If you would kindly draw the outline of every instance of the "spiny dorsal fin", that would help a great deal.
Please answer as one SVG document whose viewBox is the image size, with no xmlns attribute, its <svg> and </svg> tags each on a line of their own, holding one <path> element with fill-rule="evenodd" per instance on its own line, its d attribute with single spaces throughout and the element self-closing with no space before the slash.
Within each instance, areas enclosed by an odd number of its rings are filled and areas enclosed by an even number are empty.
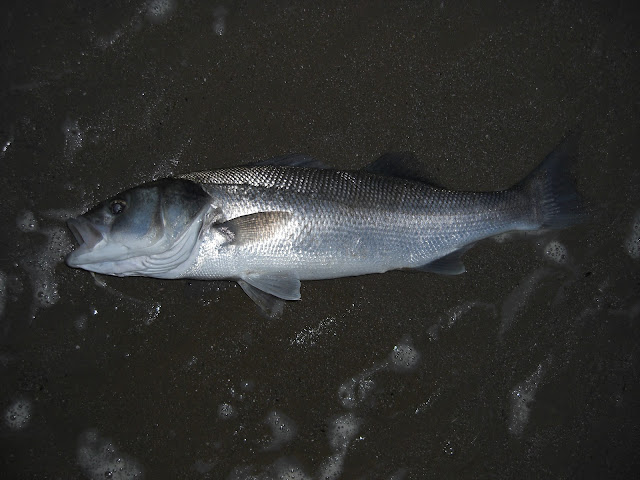
<svg viewBox="0 0 640 480">
<path fill-rule="evenodd" d="M 249 163 L 248 166 L 262 166 L 266 165 L 277 166 L 285 166 L 300 167 L 324 169 L 328 168 L 321 162 L 308 155 L 295 153 L 293 154 L 288 154 L 275 157 L 265 160 L 257 162 Z"/>
</svg>

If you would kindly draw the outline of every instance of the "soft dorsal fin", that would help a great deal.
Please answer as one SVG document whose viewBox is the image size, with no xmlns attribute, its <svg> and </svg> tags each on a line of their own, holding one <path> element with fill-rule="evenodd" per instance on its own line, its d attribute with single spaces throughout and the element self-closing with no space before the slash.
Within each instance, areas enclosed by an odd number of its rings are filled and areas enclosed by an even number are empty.
<svg viewBox="0 0 640 480">
<path fill-rule="evenodd" d="M 275 157 L 265 160 L 247 164 L 250 166 L 263 166 L 267 165 L 276 166 L 285 166 L 300 167 L 324 169 L 328 168 L 321 162 L 308 155 L 295 153 Z"/>
<path fill-rule="evenodd" d="M 427 177 L 418 169 L 419 162 L 413 153 L 407 152 L 390 152 L 382 155 L 377 159 L 362 169 L 365 171 L 403 179 L 407 180 L 420 181 L 424 183 L 428 183 L 434 186 L 439 187 L 438 183 Z"/>
<path fill-rule="evenodd" d="M 289 223 L 292 217 L 292 213 L 277 211 L 271 211 L 267 212 L 259 212 L 252 214 L 241 216 L 222 223 L 213 225 L 213 227 L 228 237 L 230 243 L 238 245 L 262 241 L 276 234 Z"/>
</svg>

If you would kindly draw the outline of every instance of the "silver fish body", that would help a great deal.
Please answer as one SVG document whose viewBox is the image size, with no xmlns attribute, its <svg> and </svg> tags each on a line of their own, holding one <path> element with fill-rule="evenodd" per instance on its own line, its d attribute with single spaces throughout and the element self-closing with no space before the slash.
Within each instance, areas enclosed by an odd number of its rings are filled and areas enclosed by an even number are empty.
<svg viewBox="0 0 640 480">
<path fill-rule="evenodd" d="M 258 166 L 192 174 L 184 176 L 201 185 L 217 205 L 225 205 L 220 223 L 231 221 L 231 232 L 221 235 L 218 229 L 211 229 L 204 237 L 195 263 L 180 276 L 194 278 L 240 278 L 248 273 L 291 274 L 302 280 L 316 280 L 385 272 L 394 269 L 420 267 L 476 241 L 505 231 L 536 228 L 527 199 L 519 192 L 473 193 L 451 192 L 416 182 L 367 173 L 288 167 Z M 249 217 L 250 224 L 236 229 L 234 219 Z M 237 233 L 244 238 L 233 241 Z"/>
<path fill-rule="evenodd" d="M 300 281 L 345 277 L 409 268 L 452 274 L 463 273 L 460 255 L 478 240 L 509 231 L 565 227 L 580 219 L 580 202 L 566 172 L 567 148 L 564 143 L 523 181 L 508 189 L 495 192 L 461 192 L 447 190 L 419 180 L 388 174 L 388 168 L 377 166 L 362 171 L 343 171 L 313 167 L 307 157 L 290 156 L 270 163 L 193 173 L 136 187 L 99 205 L 85 215 L 68 222 L 81 246 L 67 258 L 68 265 L 107 274 L 148 276 L 160 278 L 225 279 L 237 280 L 247 294 L 271 315 L 281 308 L 279 301 L 300 299 Z M 384 164 L 407 161 L 387 155 Z"/>
</svg>

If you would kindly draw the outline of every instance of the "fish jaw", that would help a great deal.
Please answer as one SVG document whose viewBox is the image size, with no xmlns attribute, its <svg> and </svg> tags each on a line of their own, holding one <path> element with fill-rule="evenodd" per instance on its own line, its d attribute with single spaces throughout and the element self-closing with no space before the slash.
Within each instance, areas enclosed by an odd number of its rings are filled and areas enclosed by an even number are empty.
<svg viewBox="0 0 640 480">
<path fill-rule="evenodd" d="M 69 267 L 82 269 L 96 273 L 119 276 L 129 276 L 137 273 L 129 273 L 140 270 L 140 258 L 134 257 L 126 246 L 108 241 L 108 232 L 81 216 L 67 221 L 69 228 L 79 245 L 64 259 Z M 121 258 L 117 261 L 113 261 L 114 258 Z"/>
<path fill-rule="evenodd" d="M 131 272 L 139 270 L 140 259 L 134 257 L 126 246 L 109 241 L 108 226 L 93 223 L 83 216 L 68 220 L 67 224 L 79 245 L 65 258 L 66 264 L 73 268 L 78 268 L 97 273 L 119 276 L 129 276 Z M 114 262 L 113 258 L 119 258 L 127 260 Z"/>
<path fill-rule="evenodd" d="M 68 220 L 67 224 L 74 237 L 79 245 L 67 256 L 65 260 L 68 266 L 75 268 L 82 268 L 86 269 L 87 265 L 95 263 L 99 258 L 104 256 L 99 252 L 105 248 L 107 234 L 106 229 L 94 224 L 82 216 Z"/>
</svg>

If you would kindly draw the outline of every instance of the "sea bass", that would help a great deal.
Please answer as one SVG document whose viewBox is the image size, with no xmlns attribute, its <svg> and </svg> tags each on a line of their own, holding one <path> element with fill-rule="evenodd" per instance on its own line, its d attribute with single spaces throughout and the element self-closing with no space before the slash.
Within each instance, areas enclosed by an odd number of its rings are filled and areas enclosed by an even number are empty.
<svg viewBox="0 0 640 480">
<path fill-rule="evenodd" d="M 460 258 L 475 242 L 505 232 L 563 228 L 578 222 L 582 216 L 581 202 L 568 174 L 568 162 L 576 137 L 567 139 L 524 179 L 509 189 L 491 192 L 450 191 L 412 174 L 413 158 L 405 154 L 386 154 L 363 170 L 347 171 L 324 168 L 309 156 L 291 155 L 256 164 L 186 174 L 147 183 L 122 192 L 67 223 L 79 246 L 65 258 L 67 265 L 103 274 L 122 276 L 143 276 L 167 279 L 233 279 L 269 315 L 278 315 L 285 300 L 300 300 L 300 282 L 385 272 L 396 269 L 414 269 L 445 274 L 458 274 L 466 271 Z"/>
</svg>

